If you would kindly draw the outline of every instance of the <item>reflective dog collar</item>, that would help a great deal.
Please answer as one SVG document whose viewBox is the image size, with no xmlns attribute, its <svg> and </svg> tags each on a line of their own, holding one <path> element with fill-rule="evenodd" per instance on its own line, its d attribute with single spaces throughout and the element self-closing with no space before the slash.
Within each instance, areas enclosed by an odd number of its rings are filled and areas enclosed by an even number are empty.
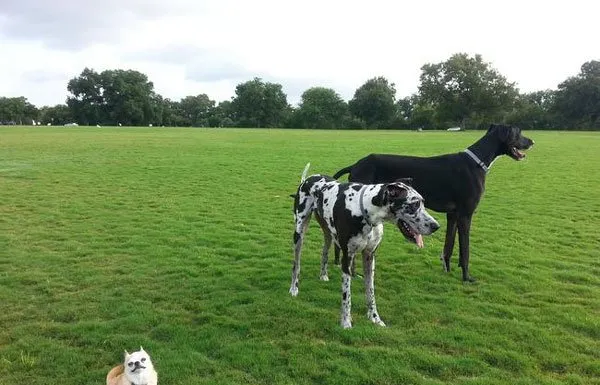
<svg viewBox="0 0 600 385">
<path fill-rule="evenodd" d="M 485 164 L 485 163 L 478 158 L 475 154 L 468 149 L 464 150 L 464 152 L 472 158 L 486 173 L 490 170 L 489 169 Z"/>
</svg>

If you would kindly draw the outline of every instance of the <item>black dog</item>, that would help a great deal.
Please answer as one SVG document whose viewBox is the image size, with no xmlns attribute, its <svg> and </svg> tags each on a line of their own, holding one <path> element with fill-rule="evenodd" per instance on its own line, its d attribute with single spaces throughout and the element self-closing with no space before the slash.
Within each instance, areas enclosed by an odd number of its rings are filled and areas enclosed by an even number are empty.
<svg viewBox="0 0 600 385">
<path fill-rule="evenodd" d="M 528 149 L 533 145 L 534 141 L 522 135 L 519 127 L 492 124 L 484 136 L 463 152 L 430 157 L 425 157 L 379 154 L 371 154 L 361 159 L 353 165 L 343 168 L 334 175 L 336 179 L 349 172 L 348 180 L 367 184 L 392 182 L 400 178 L 412 178 L 412 185 L 424 198 L 425 206 L 435 211 L 447 213 L 447 228 L 444 248 L 440 258 L 446 272 L 450 271 L 450 259 L 453 251 L 456 234 L 458 228 L 460 253 L 459 265 L 462 269 L 462 281 L 476 281 L 469 273 L 469 235 L 472 216 L 484 191 L 486 173 L 496 158 L 502 155 L 507 155 L 518 161 L 526 156 L 520 151 Z"/>
</svg>

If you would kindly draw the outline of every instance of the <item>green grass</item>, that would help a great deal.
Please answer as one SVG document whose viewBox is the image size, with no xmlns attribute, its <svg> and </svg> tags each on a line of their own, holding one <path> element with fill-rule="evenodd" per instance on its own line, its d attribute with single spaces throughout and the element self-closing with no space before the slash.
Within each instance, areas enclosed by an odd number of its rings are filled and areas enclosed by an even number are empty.
<svg viewBox="0 0 600 385">
<path fill-rule="evenodd" d="M 417 251 L 389 224 L 379 252 L 376 277 L 378 308 L 388 328 L 378 328 L 366 319 L 363 281 L 356 279 L 353 285 L 353 330 L 342 330 L 339 325 L 341 280 L 338 268 L 331 266 L 329 283 L 318 281 L 321 232 L 313 222 L 304 251 L 299 297 L 288 295 L 292 255 L 292 194 L 306 162 L 312 162 L 311 172 L 332 173 L 370 152 L 384 152 L 431 155 L 461 150 L 481 136 L 483 132 L 389 132 L 96 128 L 0 128 L 0 384 L 102 384 L 109 369 L 121 360 L 123 349 L 134 350 L 141 344 L 151 355 L 163 384 L 600 384 L 600 133 L 527 132 L 537 142 L 525 161 L 517 163 L 506 157 L 497 160 L 488 176 L 486 192 L 473 220 L 471 270 L 478 284 L 462 285 L 455 253 L 450 274 L 443 273 L 438 258 L 443 243 L 445 216 L 433 212 L 444 228 L 425 240 L 426 248 Z"/>
</svg>

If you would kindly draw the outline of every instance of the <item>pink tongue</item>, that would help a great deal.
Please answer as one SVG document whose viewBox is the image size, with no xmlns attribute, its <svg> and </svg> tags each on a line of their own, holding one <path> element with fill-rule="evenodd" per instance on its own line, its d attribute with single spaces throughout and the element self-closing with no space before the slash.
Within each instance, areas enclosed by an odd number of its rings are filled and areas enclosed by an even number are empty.
<svg viewBox="0 0 600 385">
<path fill-rule="evenodd" d="M 416 243 L 419 248 L 423 248 L 424 246 L 423 238 L 421 234 L 416 234 L 415 237 Z"/>
</svg>

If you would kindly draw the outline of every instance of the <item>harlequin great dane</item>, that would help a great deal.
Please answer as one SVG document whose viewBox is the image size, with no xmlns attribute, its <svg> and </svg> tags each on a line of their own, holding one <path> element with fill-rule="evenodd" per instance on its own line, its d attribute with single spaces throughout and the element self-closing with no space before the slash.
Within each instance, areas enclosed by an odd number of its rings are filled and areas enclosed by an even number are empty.
<svg viewBox="0 0 600 385">
<path fill-rule="evenodd" d="M 507 155 L 518 162 L 526 156 L 522 151 L 533 147 L 534 141 L 522 135 L 521 129 L 515 126 L 498 125 L 492 124 L 483 137 L 462 152 L 429 157 L 381 154 L 371 154 L 359 160 L 353 165 L 343 168 L 334 175 L 335 180 L 349 172 L 348 181 L 364 183 L 382 183 L 391 182 L 399 178 L 412 178 L 412 185 L 425 199 L 425 206 L 434 211 L 447 213 L 447 228 L 444 247 L 440 257 L 445 272 L 450 272 L 450 259 L 453 252 L 457 229 L 460 249 L 459 265 L 462 270 L 462 278 L 464 282 L 472 282 L 476 280 L 469 274 L 469 239 L 472 216 L 484 192 L 486 175 L 493 162 L 502 155 Z"/>
<path fill-rule="evenodd" d="M 321 280 L 328 280 L 327 268 L 328 252 L 333 241 L 342 253 L 342 294 L 341 327 L 351 328 L 351 266 L 357 253 L 362 252 L 368 317 L 375 324 L 385 326 L 378 313 L 375 302 L 374 285 L 375 252 L 383 238 L 383 221 L 389 221 L 395 223 L 405 237 L 423 248 L 422 235 L 429 235 L 438 229 L 439 225 L 433 217 L 426 212 L 421 195 L 407 184 L 408 180 L 382 184 L 365 185 L 358 183 L 341 183 L 330 177 L 323 175 L 314 175 L 306 177 L 310 163 L 305 168 L 294 201 L 295 232 L 293 237 L 294 249 L 294 259 L 290 292 L 295 297 L 298 293 L 301 250 L 305 232 L 313 213 L 323 232 L 324 236 L 321 264 Z"/>
</svg>

